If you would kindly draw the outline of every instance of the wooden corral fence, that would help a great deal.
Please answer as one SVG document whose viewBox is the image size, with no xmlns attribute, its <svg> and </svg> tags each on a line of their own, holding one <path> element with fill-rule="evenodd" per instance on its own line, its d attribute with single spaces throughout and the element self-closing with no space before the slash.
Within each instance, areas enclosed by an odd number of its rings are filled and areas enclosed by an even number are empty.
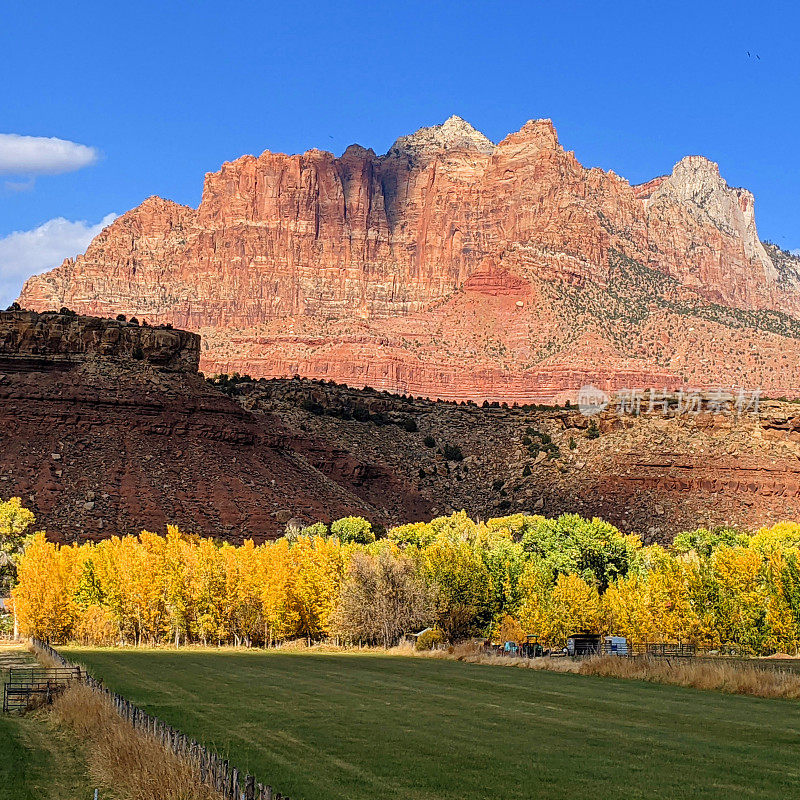
<svg viewBox="0 0 800 800">
<path fill-rule="evenodd" d="M 257 783 L 255 777 L 239 770 L 217 754 L 136 706 L 122 696 L 108 689 L 84 670 L 80 674 L 83 682 L 111 702 L 118 714 L 136 730 L 156 741 L 182 759 L 193 765 L 197 770 L 200 782 L 216 791 L 227 800 L 289 800 L 289 798 L 273 791 L 272 787 Z M 79 669 L 49 645 L 37 639 L 32 639 L 32 644 L 64 668 Z"/>
<path fill-rule="evenodd" d="M 73 667 L 49 668 L 33 667 L 35 668 L 9 668 L 8 678 L 3 687 L 3 712 L 8 713 L 12 711 L 28 710 L 37 704 L 50 703 L 55 696 L 66 689 L 70 684 L 81 680 L 81 668 Z"/>
<path fill-rule="evenodd" d="M 692 658 L 697 655 L 695 646 L 690 644 L 680 643 L 629 643 L 628 648 L 630 656 L 645 656 L 653 658 L 669 659 L 672 658 Z"/>
<path fill-rule="evenodd" d="M 694 645 L 682 643 L 668 643 L 626 642 L 622 648 L 618 644 L 615 648 L 611 643 L 600 640 L 590 644 L 583 643 L 579 653 L 572 658 L 585 658 L 601 655 L 611 655 L 628 658 L 671 659 L 690 659 L 699 655 Z M 494 655 L 531 658 L 540 657 L 562 657 L 567 649 L 556 648 L 552 649 L 540 647 L 535 649 L 528 645 L 507 649 L 502 645 L 487 644 L 483 648 L 485 652 Z"/>
</svg>

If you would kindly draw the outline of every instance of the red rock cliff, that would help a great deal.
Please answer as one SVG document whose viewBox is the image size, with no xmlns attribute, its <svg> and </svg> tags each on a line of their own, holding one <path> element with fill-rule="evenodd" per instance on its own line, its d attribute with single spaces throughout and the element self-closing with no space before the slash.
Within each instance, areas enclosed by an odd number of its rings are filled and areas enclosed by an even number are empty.
<svg viewBox="0 0 800 800">
<path fill-rule="evenodd" d="M 571 395 L 584 382 L 605 387 L 745 384 L 784 394 L 794 393 L 799 362 L 800 262 L 788 257 L 779 270 L 757 238 L 752 194 L 726 185 L 716 165 L 700 157 L 685 158 L 670 174 L 637 188 L 610 172 L 586 168 L 561 147 L 550 120 L 531 121 L 496 145 L 454 116 L 443 124 L 399 139 L 383 157 L 354 144 L 339 158 L 317 149 L 293 156 L 270 153 L 243 157 L 206 176 L 202 200 L 197 211 L 154 197 L 118 219 L 92 242 L 86 254 L 26 283 L 19 303 L 37 310 L 67 306 L 82 312 L 108 315 L 121 312 L 200 331 L 205 340 L 200 367 L 208 372 L 247 372 L 255 376 L 304 375 L 445 398 L 531 401 Z"/>
</svg>

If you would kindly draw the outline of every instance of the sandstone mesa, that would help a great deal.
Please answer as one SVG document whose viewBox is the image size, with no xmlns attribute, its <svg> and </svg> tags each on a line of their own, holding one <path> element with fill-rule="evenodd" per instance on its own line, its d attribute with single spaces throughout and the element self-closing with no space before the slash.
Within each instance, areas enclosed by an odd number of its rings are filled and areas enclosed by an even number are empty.
<svg viewBox="0 0 800 800">
<path fill-rule="evenodd" d="M 207 175 L 198 210 L 153 197 L 119 218 L 94 239 L 85 254 L 27 282 L 18 301 L 24 307 L 41 311 L 66 306 L 85 314 L 112 316 L 122 313 L 199 332 L 204 337 L 199 366 L 207 373 L 245 373 L 257 377 L 305 376 L 435 398 L 530 402 L 572 399 L 587 382 L 609 391 L 625 387 L 748 386 L 776 396 L 800 394 L 800 260 L 758 240 L 752 193 L 727 186 L 715 163 L 696 155 L 682 159 L 670 173 L 635 187 L 611 172 L 583 167 L 560 143 L 550 120 L 531 121 L 496 145 L 463 120 L 453 116 L 444 123 L 398 139 L 384 156 L 354 144 L 339 157 L 317 149 L 298 155 L 244 156 Z"/>
</svg>

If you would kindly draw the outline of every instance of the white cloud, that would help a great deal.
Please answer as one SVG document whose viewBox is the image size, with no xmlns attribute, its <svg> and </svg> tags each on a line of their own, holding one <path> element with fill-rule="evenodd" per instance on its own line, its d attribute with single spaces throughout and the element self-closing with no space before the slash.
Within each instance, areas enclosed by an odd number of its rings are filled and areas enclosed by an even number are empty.
<svg viewBox="0 0 800 800">
<path fill-rule="evenodd" d="M 52 219 L 32 230 L 14 232 L 0 239 L 0 308 L 5 308 L 18 296 L 24 281 L 33 274 L 39 273 L 60 265 L 65 258 L 73 257 L 85 251 L 89 243 L 102 229 L 113 221 L 117 215 L 112 213 L 105 216 L 99 223 L 92 225 L 84 221 L 70 221 L 62 217 Z"/>
<path fill-rule="evenodd" d="M 70 141 L 51 137 L 37 137 L 14 134 L 0 134 L 0 174 L 25 175 L 52 175 L 74 171 L 90 165 L 97 161 L 99 154 L 95 148 Z"/>
<path fill-rule="evenodd" d="M 4 184 L 6 191 L 13 193 L 18 193 L 32 191 L 35 185 L 35 178 L 32 176 L 26 179 L 18 181 L 5 181 Z"/>
</svg>

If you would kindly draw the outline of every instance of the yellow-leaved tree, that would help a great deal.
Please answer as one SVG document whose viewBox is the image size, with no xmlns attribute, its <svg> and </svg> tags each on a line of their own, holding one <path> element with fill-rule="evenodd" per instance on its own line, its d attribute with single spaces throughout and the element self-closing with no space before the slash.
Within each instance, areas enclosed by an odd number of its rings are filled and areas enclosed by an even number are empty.
<svg viewBox="0 0 800 800">
<path fill-rule="evenodd" d="M 286 630 L 293 636 L 315 639 L 327 634 L 330 619 L 338 601 L 339 592 L 345 568 L 342 545 L 336 537 L 329 538 L 300 536 L 291 546 L 288 553 L 288 592 L 286 608 Z"/>
<path fill-rule="evenodd" d="M 18 567 L 19 583 L 12 592 L 13 602 L 19 625 L 20 633 L 24 636 L 34 636 L 49 642 L 64 642 L 71 636 L 78 611 L 73 596 L 77 582 L 77 561 L 78 549 L 74 547 L 59 547 L 47 541 L 43 532 L 34 535 L 19 560 Z"/>
<path fill-rule="evenodd" d="M 570 634 L 584 630 L 596 631 L 600 624 L 600 600 L 597 588 L 583 580 L 580 576 L 572 574 L 568 575 L 559 575 L 551 595 L 551 608 L 552 614 L 549 639 L 553 645 L 563 645 Z"/>
</svg>

